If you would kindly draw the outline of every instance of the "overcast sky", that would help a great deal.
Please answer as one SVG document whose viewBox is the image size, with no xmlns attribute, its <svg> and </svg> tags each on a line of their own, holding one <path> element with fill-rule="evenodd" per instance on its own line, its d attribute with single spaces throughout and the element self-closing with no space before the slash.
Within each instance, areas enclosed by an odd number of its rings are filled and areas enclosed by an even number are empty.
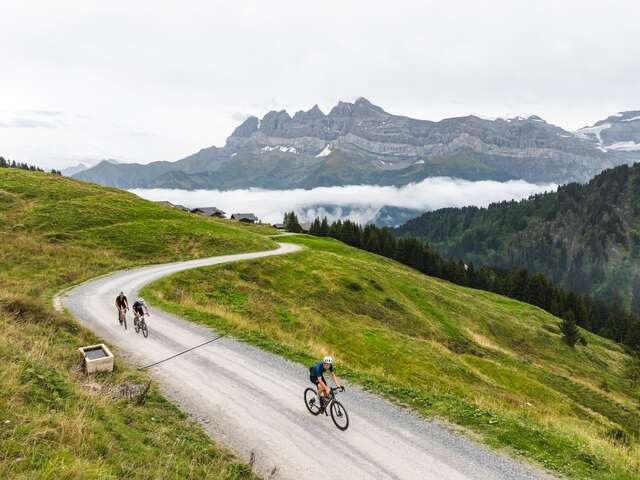
<svg viewBox="0 0 640 480">
<path fill-rule="evenodd" d="M 586 0 L 404 1 L 215 1 L 43 1 L 0 1 L 0 155 L 53 167 L 105 158 L 141 162 L 178 159 L 209 145 L 221 146 L 234 127 L 248 114 L 261 115 L 272 109 L 305 110 L 317 103 L 326 112 L 339 100 L 352 100 L 362 95 L 392 113 L 434 120 L 473 113 L 485 116 L 538 115 L 567 129 L 575 129 L 622 110 L 640 109 L 640 3 L 636 0 L 603 2 Z"/>
</svg>

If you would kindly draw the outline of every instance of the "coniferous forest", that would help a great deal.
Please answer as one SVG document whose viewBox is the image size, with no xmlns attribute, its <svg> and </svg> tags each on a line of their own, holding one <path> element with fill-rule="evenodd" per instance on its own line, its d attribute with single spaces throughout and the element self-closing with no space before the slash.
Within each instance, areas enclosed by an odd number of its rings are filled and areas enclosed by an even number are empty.
<svg viewBox="0 0 640 480">
<path fill-rule="evenodd" d="M 0 155 L 0 168 L 15 168 L 25 170 L 36 171 L 41 172 L 45 172 L 45 170 L 41 168 L 34 165 L 29 165 L 31 164 L 17 162 L 6 159 Z M 61 175 L 61 172 L 59 170 L 51 169 L 50 173 L 58 175 Z"/>
<path fill-rule="evenodd" d="M 510 269 L 516 267 L 526 268 L 530 272 L 540 272 L 553 282 L 569 290 L 585 294 L 611 304 L 622 305 L 628 310 L 640 312 L 640 163 L 632 166 L 623 165 L 603 172 L 584 185 L 574 183 L 562 186 L 555 192 L 536 195 L 522 201 L 510 201 L 493 204 L 486 208 L 468 207 L 443 209 L 426 213 L 395 230 L 395 235 L 420 237 L 440 253 L 476 265 L 486 265 Z"/>
</svg>

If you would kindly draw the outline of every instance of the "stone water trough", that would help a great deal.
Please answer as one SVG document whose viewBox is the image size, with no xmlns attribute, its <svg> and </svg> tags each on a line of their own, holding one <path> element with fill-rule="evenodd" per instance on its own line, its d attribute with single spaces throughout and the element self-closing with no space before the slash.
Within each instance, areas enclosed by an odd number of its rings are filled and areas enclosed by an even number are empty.
<svg viewBox="0 0 640 480">
<path fill-rule="evenodd" d="M 79 348 L 83 366 L 87 373 L 102 372 L 109 372 L 113 371 L 114 363 L 114 356 L 105 344 L 98 344 L 96 345 L 87 346 Z"/>
</svg>

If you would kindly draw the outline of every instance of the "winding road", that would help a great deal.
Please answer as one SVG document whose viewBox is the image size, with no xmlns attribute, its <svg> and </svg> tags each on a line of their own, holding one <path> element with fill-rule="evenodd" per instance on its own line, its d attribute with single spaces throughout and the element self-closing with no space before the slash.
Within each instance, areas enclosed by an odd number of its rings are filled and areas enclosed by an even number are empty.
<svg viewBox="0 0 640 480">
<path fill-rule="evenodd" d="M 339 397 L 350 413 L 351 424 L 347 432 L 338 431 L 328 417 L 308 415 L 301 395 L 308 382 L 307 368 L 227 337 L 152 368 L 152 375 L 161 386 L 165 395 L 195 417 L 216 441 L 236 452 L 247 462 L 252 455 L 255 459 L 254 469 L 265 478 L 290 479 L 417 479 L 454 480 L 533 479 L 550 478 L 538 470 L 491 451 L 435 422 L 428 421 L 352 385 Z M 214 337 L 215 332 L 152 308 L 147 340 L 130 328 L 126 331 L 118 326 L 114 303 L 115 295 L 123 289 L 131 300 L 141 287 L 166 275 L 192 268 L 296 252 L 300 247 L 282 242 L 277 250 L 225 256 L 132 269 L 97 278 L 63 293 L 57 300 L 84 324 L 115 347 L 116 356 L 123 355 L 134 362 L 143 365 L 159 360 Z"/>
</svg>

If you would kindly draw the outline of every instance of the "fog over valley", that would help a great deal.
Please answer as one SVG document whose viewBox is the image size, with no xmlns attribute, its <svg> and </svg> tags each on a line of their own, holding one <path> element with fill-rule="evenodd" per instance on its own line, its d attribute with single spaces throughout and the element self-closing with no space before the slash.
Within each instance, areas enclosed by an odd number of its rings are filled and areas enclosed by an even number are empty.
<svg viewBox="0 0 640 480">
<path fill-rule="evenodd" d="M 382 207 L 386 206 L 424 211 L 448 207 L 477 206 L 486 206 L 494 202 L 513 199 L 520 200 L 534 194 L 557 189 L 557 184 L 534 184 L 519 180 L 505 182 L 489 181 L 469 181 L 445 177 L 433 177 L 401 187 L 366 185 L 320 187 L 312 189 L 272 190 L 253 189 L 225 190 L 136 189 L 130 191 L 143 198 L 156 201 L 163 200 L 189 207 L 214 206 L 230 214 L 236 212 L 254 212 L 262 221 L 273 223 L 282 221 L 284 212 L 295 210 L 304 222 L 311 220 L 316 216 L 326 216 L 333 220 L 349 218 L 360 223 L 372 222 Z"/>
</svg>

